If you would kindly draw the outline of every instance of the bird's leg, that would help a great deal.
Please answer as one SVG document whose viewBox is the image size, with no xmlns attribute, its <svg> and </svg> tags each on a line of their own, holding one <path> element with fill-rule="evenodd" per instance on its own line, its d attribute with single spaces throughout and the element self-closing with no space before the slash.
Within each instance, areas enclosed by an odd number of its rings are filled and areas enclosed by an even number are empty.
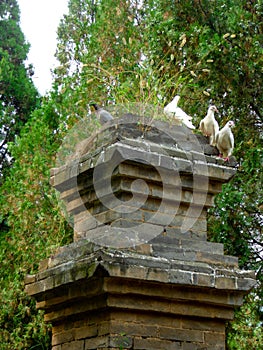
<svg viewBox="0 0 263 350">
<path fill-rule="evenodd" d="M 224 161 L 226 162 L 229 162 L 229 157 L 228 155 L 225 159 L 224 157 Z"/>
</svg>

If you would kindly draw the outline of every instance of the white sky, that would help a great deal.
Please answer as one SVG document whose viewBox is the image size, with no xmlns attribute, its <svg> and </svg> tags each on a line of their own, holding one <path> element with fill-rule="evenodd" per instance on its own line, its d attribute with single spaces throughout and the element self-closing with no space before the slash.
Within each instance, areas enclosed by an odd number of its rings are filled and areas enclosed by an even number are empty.
<svg viewBox="0 0 263 350">
<path fill-rule="evenodd" d="M 52 78 L 50 70 L 57 65 L 54 55 L 56 50 L 57 42 L 57 28 L 63 15 L 67 13 L 68 5 L 68 0 L 17 0 L 20 10 L 20 23 L 21 29 L 26 38 L 26 41 L 30 43 L 31 47 L 28 56 L 28 63 L 33 63 L 35 74 L 33 78 L 34 83 L 41 95 L 44 95 L 46 91 L 50 90 L 52 83 Z"/>
</svg>

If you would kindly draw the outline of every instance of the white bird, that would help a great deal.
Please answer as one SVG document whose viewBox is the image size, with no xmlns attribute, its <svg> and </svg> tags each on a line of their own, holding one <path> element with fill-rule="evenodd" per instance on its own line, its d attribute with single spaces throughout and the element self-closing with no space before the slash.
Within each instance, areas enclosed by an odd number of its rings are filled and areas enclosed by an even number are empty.
<svg viewBox="0 0 263 350">
<path fill-rule="evenodd" d="M 178 102 L 180 98 L 179 94 L 178 96 L 177 94 L 172 101 L 167 105 L 164 108 L 164 112 L 166 115 L 174 117 L 181 121 L 184 124 L 189 128 L 191 129 L 195 129 L 195 126 L 191 123 L 192 117 L 186 114 L 181 108 L 177 107 Z"/>
<path fill-rule="evenodd" d="M 100 119 L 100 123 L 103 124 L 107 123 L 108 121 L 113 120 L 113 116 L 107 111 L 103 109 L 103 108 L 99 106 L 95 103 L 93 103 L 89 105 L 93 106 L 96 112 Z"/>
<path fill-rule="evenodd" d="M 216 142 L 215 143 L 216 134 L 217 134 L 219 130 L 219 126 L 218 123 L 215 118 L 214 113 L 216 112 L 218 113 L 217 107 L 213 105 L 208 108 L 207 114 L 201 121 L 199 127 L 203 135 L 209 137 L 209 141 L 210 145 L 215 146 Z"/>
<path fill-rule="evenodd" d="M 221 154 L 219 156 L 224 158 L 225 161 L 229 161 L 229 157 L 231 156 L 234 146 L 234 136 L 231 130 L 231 128 L 235 126 L 235 123 L 232 121 L 228 121 L 222 129 L 217 133 L 216 138 L 216 146 Z"/>
</svg>

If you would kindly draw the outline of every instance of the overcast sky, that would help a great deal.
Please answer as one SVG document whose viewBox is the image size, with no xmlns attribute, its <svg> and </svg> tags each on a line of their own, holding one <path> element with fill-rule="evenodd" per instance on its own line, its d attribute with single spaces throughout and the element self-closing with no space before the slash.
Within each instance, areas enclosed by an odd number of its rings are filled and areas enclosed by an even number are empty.
<svg viewBox="0 0 263 350">
<path fill-rule="evenodd" d="M 37 88 L 42 95 L 51 88 L 52 82 L 52 77 L 50 71 L 57 64 L 54 56 L 57 44 L 57 29 L 60 20 L 67 11 L 68 0 L 17 0 L 21 12 L 20 17 L 21 21 L 20 25 L 28 43 L 29 41 L 31 48 L 28 57 L 28 62 L 33 64 L 35 68 L 34 83 Z"/>
</svg>

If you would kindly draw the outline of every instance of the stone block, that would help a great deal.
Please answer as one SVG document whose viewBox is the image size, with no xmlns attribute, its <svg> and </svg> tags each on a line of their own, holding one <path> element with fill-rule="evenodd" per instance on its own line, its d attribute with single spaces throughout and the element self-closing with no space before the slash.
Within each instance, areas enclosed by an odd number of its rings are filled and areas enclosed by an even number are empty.
<svg viewBox="0 0 263 350">
<path fill-rule="evenodd" d="M 85 208 L 83 201 L 84 200 L 80 197 L 77 197 L 77 198 L 67 203 L 66 208 L 66 209 L 68 213 L 76 215 L 82 213 Z"/>
<path fill-rule="evenodd" d="M 203 241 L 196 241 L 185 239 L 181 239 L 180 242 L 180 247 L 182 248 L 189 249 L 189 246 L 192 251 L 197 251 L 201 252 L 201 251 L 213 254 L 216 254 L 223 255 L 223 244 L 219 243 L 214 243 Z"/>
<path fill-rule="evenodd" d="M 157 338 L 142 338 L 136 337 L 134 340 L 134 350 L 158 350 L 162 349 L 169 350 L 182 350 L 181 343 L 181 342 L 168 341 L 159 339 Z"/>
<path fill-rule="evenodd" d="M 86 217 L 81 221 L 77 221 L 79 222 L 74 223 L 74 229 L 76 232 L 77 233 L 83 233 L 90 230 L 95 229 L 99 224 L 98 220 L 94 219 L 96 218 L 90 215 L 85 211 Z"/>
<path fill-rule="evenodd" d="M 98 335 L 99 336 L 103 336 L 111 333 L 112 331 L 111 327 L 112 323 L 108 319 L 106 322 L 105 317 L 105 313 L 103 313 L 103 319 L 98 321 L 96 326 L 98 330 L 97 329 Z"/>
<path fill-rule="evenodd" d="M 200 343 L 204 342 L 204 332 L 200 330 L 193 330 L 189 329 L 185 330 L 172 328 L 168 327 L 161 327 L 160 330 L 160 339 L 164 339 L 176 341 L 183 341 L 196 342 L 200 342 Z"/>
<path fill-rule="evenodd" d="M 246 291 L 252 289 L 255 285 L 255 281 L 256 275 L 254 275 L 254 278 L 242 278 L 242 277 L 237 279 L 237 289 L 241 291 L 242 290 Z"/>
<path fill-rule="evenodd" d="M 214 348 L 212 349 L 208 348 L 206 344 L 196 343 L 187 342 L 183 342 L 181 343 L 182 348 L 180 349 L 185 350 L 215 350 Z M 219 349 L 222 350 L 224 349 Z"/>
<path fill-rule="evenodd" d="M 170 282 L 170 275 L 168 270 L 164 270 L 156 268 L 150 268 L 148 269 L 147 278 L 149 280 L 157 281 L 159 282 L 166 283 Z"/>
<path fill-rule="evenodd" d="M 151 255 L 153 251 L 152 249 L 152 245 L 150 244 L 141 244 L 139 245 L 135 245 L 137 246 L 133 248 L 137 253 L 145 255 Z"/>
<path fill-rule="evenodd" d="M 49 258 L 42 260 L 39 264 L 39 271 L 42 271 L 47 269 L 48 268 Z"/>
<path fill-rule="evenodd" d="M 72 330 L 68 330 L 68 331 L 55 334 L 52 335 L 52 346 L 56 345 L 63 344 L 74 341 L 74 329 L 70 329 Z"/>
<path fill-rule="evenodd" d="M 93 325 L 91 326 L 86 326 L 80 327 L 75 329 L 75 339 L 79 340 L 80 339 L 84 339 L 88 338 L 95 337 L 98 335 L 98 327 L 97 325 Z"/>
<path fill-rule="evenodd" d="M 61 350 L 61 345 L 56 345 L 58 346 L 52 346 L 52 350 Z"/>
<path fill-rule="evenodd" d="M 174 157 L 170 157 L 169 155 L 161 155 L 160 158 L 160 162 L 159 166 L 167 170 L 171 170 L 175 172 L 192 173 L 192 163 L 190 160 L 182 159 Z"/>
<path fill-rule="evenodd" d="M 175 147 L 170 147 L 163 145 L 160 147 L 158 144 L 150 143 L 149 146 L 151 152 L 155 152 L 161 154 L 169 155 L 174 158 L 184 159 L 186 160 L 190 160 L 191 158 L 188 152 L 187 152 Z M 185 138 L 184 135 L 183 138 Z"/>
<path fill-rule="evenodd" d="M 216 276 L 215 279 L 215 288 L 220 289 L 230 289 L 235 290 L 237 288 L 236 283 L 236 279 L 233 275 L 232 279 L 231 277 L 220 276 Z"/>
<path fill-rule="evenodd" d="M 225 330 L 225 325 L 223 321 L 214 319 L 213 320 L 197 319 L 182 318 L 182 320 L 181 325 L 183 329 L 187 329 L 200 330 L 204 331 L 204 335 L 206 335 L 206 332 L 209 331 L 213 333 L 214 332 L 218 332 L 224 334 Z"/>
<path fill-rule="evenodd" d="M 81 341 L 74 341 L 67 343 L 61 345 L 61 350 L 83 350 L 84 348 L 84 342 L 83 340 Z"/>
<path fill-rule="evenodd" d="M 173 260 L 196 261 L 196 251 L 192 250 L 186 250 L 182 248 L 179 247 L 179 248 L 174 245 L 158 244 L 152 244 L 153 254 L 153 256 L 158 257 L 162 257 Z"/>
<path fill-rule="evenodd" d="M 40 282 L 36 282 L 34 283 L 28 284 L 25 286 L 25 290 L 28 295 L 33 295 L 35 296 L 40 293 L 44 291 L 44 286 L 42 281 L 38 281 Z"/>
<path fill-rule="evenodd" d="M 142 212 L 144 220 L 144 221 L 149 223 L 152 224 L 159 225 L 165 227 L 171 225 L 171 226 L 175 226 L 175 220 L 174 215 L 173 215 L 169 213 L 165 213 L 160 211 L 155 213 L 151 212 L 144 211 Z M 176 218 L 176 222 L 178 225 L 178 227 L 181 223 L 182 221 L 183 220 L 177 217 Z"/>
<path fill-rule="evenodd" d="M 193 274 L 192 272 L 176 270 L 172 270 L 170 271 L 169 282 L 175 284 L 192 285 L 194 283 L 193 278 Z"/>
<path fill-rule="evenodd" d="M 210 346 L 212 345 L 215 346 L 219 346 L 221 343 L 222 349 L 225 343 L 225 332 L 220 333 L 218 332 L 205 332 L 204 335 L 204 339 L 206 344 Z"/>
<path fill-rule="evenodd" d="M 200 252 L 202 251 L 198 252 L 197 253 L 197 261 L 201 261 L 209 264 L 221 266 L 225 267 L 229 267 L 238 268 L 238 258 L 236 257 L 224 255 L 224 256 L 217 254 L 212 254 L 205 252 Z"/>
<path fill-rule="evenodd" d="M 193 284 L 204 287 L 210 287 L 215 285 L 214 276 L 210 274 L 196 273 L 194 273 L 193 276 Z"/>
<path fill-rule="evenodd" d="M 127 145 L 132 146 L 132 147 L 141 149 L 145 151 L 149 151 L 149 144 L 142 140 L 136 139 L 126 138 L 121 141 Z M 160 151 L 160 147 L 158 147 L 158 154 Z"/>
<path fill-rule="evenodd" d="M 35 275 L 31 275 L 27 274 L 25 277 L 24 281 L 25 283 L 25 285 L 29 285 L 36 282 L 36 280 Z"/>
<path fill-rule="evenodd" d="M 90 338 L 85 340 L 85 346 L 80 350 L 91 350 L 103 348 L 109 349 L 109 336 L 100 336 L 102 337 L 98 337 Z"/>
<path fill-rule="evenodd" d="M 188 217 L 190 218 L 185 218 L 182 222 L 182 224 L 177 226 L 171 226 L 173 229 L 173 227 L 179 229 L 181 232 L 181 234 L 185 235 L 184 239 L 191 239 L 195 237 L 201 240 L 205 240 L 207 233 L 206 229 L 207 225 L 206 221 L 203 218 L 199 219 Z M 170 228 L 166 227 L 166 230 Z"/>
<path fill-rule="evenodd" d="M 109 346 L 110 348 L 125 349 L 132 349 L 133 347 L 133 339 L 132 337 L 120 334 L 121 335 L 111 336 L 109 342 Z"/>
</svg>

